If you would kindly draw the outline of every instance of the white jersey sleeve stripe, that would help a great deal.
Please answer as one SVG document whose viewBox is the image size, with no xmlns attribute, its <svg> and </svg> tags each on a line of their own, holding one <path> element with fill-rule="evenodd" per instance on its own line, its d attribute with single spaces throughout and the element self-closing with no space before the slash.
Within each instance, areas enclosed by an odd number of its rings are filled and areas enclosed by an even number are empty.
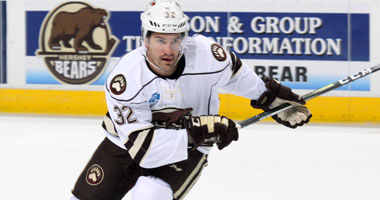
<svg viewBox="0 0 380 200">
<path fill-rule="evenodd" d="M 118 136 L 117 130 L 116 130 L 113 122 L 110 117 L 109 112 L 107 112 L 107 113 L 104 117 L 102 126 L 104 129 L 105 130 L 109 133 L 114 136 L 115 136 L 119 137 Z"/>
<path fill-rule="evenodd" d="M 233 72 L 232 73 L 232 77 L 234 77 L 240 70 L 242 66 L 242 62 L 241 61 L 236 55 L 234 52 L 230 52 L 229 51 L 232 62 L 232 64 L 231 68 Z"/>
<path fill-rule="evenodd" d="M 132 132 L 134 133 L 130 134 L 130 138 L 129 141 L 132 141 L 133 144 L 134 145 L 129 148 L 128 149 L 129 153 L 133 159 L 139 163 L 140 163 L 146 152 L 147 152 L 152 139 L 153 131 L 152 129 L 148 129 L 140 132 Z M 134 141 L 130 140 L 135 137 Z"/>
</svg>

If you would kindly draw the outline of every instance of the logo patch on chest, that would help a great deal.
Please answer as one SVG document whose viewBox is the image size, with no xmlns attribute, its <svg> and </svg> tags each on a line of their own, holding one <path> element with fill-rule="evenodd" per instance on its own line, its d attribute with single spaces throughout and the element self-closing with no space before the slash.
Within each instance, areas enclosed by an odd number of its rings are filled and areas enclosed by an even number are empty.
<svg viewBox="0 0 380 200">
<path fill-rule="evenodd" d="M 225 61 L 227 57 L 225 52 L 223 48 L 218 44 L 217 43 L 213 43 L 211 46 L 211 50 L 213 55 L 215 59 L 222 62 L 223 61 Z"/>
<path fill-rule="evenodd" d="M 156 93 L 152 94 L 152 96 L 149 100 L 149 104 L 152 105 L 158 102 L 160 98 L 160 94 L 158 92 L 154 92 Z"/>
<path fill-rule="evenodd" d="M 112 93 L 116 95 L 120 95 L 121 94 L 126 90 L 127 84 L 125 77 L 121 74 L 117 74 L 111 81 L 109 87 Z"/>
</svg>

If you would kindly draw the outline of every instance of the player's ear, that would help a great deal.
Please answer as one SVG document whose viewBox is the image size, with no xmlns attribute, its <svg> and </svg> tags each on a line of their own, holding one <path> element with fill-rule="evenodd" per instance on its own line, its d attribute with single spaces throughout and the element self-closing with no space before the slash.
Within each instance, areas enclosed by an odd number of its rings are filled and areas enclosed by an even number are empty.
<svg viewBox="0 0 380 200">
<path fill-rule="evenodd" d="M 150 38 L 145 38 L 144 41 L 144 45 L 147 49 L 149 46 L 149 42 Z"/>
</svg>

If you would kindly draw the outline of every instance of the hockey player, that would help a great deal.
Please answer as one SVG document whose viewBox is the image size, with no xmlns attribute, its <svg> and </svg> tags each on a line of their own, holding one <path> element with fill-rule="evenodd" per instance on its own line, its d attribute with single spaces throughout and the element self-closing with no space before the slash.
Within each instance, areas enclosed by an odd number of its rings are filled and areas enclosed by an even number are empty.
<svg viewBox="0 0 380 200">
<path fill-rule="evenodd" d="M 219 104 L 218 93 L 219 89 L 252 99 L 252 106 L 263 109 L 289 102 L 296 106 L 275 116 L 276 121 L 287 126 L 294 128 L 308 122 L 311 116 L 310 112 L 304 105 L 305 101 L 286 87 L 273 80 L 266 79 L 262 80 L 233 53 L 225 50 L 221 46 L 201 35 L 196 35 L 188 38 L 186 23 L 187 18 L 174 0 L 153 0 L 141 15 L 143 46 L 123 56 L 111 72 L 105 84 L 105 89 L 108 111 L 103 122 L 106 137 L 96 150 L 75 184 L 72 199 L 90 200 L 99 199 L 121 199 L 133 187 L 132 200 L 160 200 L 183 199 L 199 177 L 202 170 L 207 164 L 207 155 L 214 144 L 221 150 L 239 138 L 235 122 L 226 117 L 218 115 Z"/>
</svg>

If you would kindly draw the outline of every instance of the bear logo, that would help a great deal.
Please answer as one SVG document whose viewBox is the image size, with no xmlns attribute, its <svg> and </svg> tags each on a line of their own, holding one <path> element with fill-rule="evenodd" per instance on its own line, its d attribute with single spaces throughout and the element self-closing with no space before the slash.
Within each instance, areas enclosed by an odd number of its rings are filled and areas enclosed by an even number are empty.
<svg viewBox="0 0 380 200">
<path fill-rule="evenodd" d="M 125 77 L 121 74 L 118 74 L 111 80 L 110 85 L 110 89 L 113 94 L 118 95 L 122 94 L 126 89 L 127 85 Z"/>
<path fill-rule="evenodd" d="M 68 42 L 73 38 L 74 48 L 76 52 L 81 53 L 87 53 L 88 49 L 83 45 L 83 41 L 87 43 L 90 48 L 101 51 L 102 47 L 95 43 L 93 36 L 94 29 L 98 27 L 106 28 L 105 20 L 107 19 L 108 13 L 103 9 L 95 9 L 88 6 L 83 8 L 76 12 L 71 13 L 71 12 L 62 11 L 56 14 L 52 22 L 51 35 L 50 33 L 49 45 L 51 49 L 56 50 L 61 50 L 60 40 L 66 48 L 72 48 L 72 45 Z"/>
<path fill-rule="evenodd" d="M 88 169 L 86 175 L 86 182 L 90 185 L 94 186 L 100 184 L 102 181 L 104 177 L 104 172 L 101 166 L 97 164 L 92 164 Z"/>
<path fill-rule="evenodd" d="M 56 80 L 65 84 L 90 84 L 94 82 L 101 76 L 105 69 L 106 64 L 116 47 L 119 40 L 115 37 L 111 35 L 111 31 L 108 22 L 110 14 L 104 8 L 96 8 L 84 2 L 67 2 L 62 4 L 47 14 L 41 27 L 40 34 L 40 48 L 36 51 L 36 55 L 44 58 L 45 63 L 48 69 Z"/>
<path fill-rule="evenodd" d="M 212 54 L 216 60 L 221 61 L 225 61 L 227 57 L 225 52 L 223 48 L 218 44 L 217 43 L 213 43 L 211 46 L 211 50 Z"/>
</svg>

